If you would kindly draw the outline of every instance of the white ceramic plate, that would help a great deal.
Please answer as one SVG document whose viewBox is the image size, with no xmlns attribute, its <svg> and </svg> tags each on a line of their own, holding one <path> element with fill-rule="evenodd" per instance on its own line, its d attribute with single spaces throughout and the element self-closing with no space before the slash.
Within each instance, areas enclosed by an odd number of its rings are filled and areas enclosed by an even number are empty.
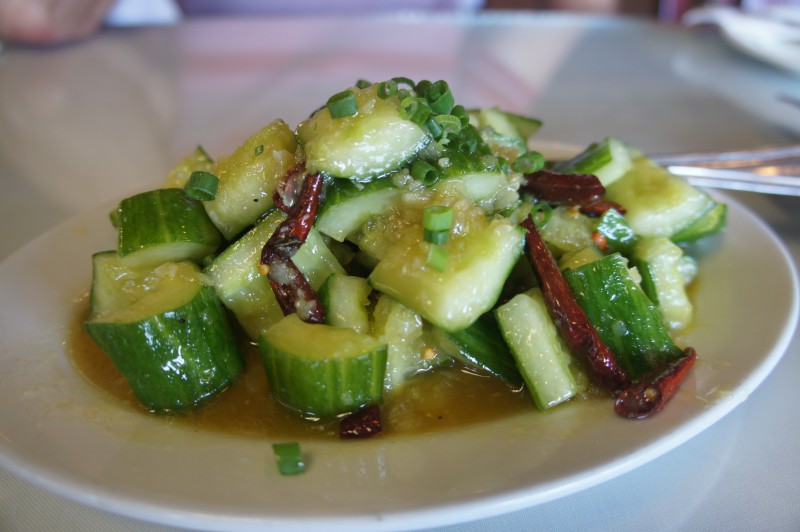
<svg viewBox="0 0 800 532">
<path fill-rule="evenodd" d="M 787 6 L 782 10 L 774 10 L 759 14 L 748 14 L 736 9 L 722 6 L 713 6 L 693 9 L 686 13 L 682 22 L 689 24 L 717 24 L 727 42 L 742 52 L 771 65 L 796 74 L 800 74 L 800 26 L 797 18 L 800 14 L 800 8 Z"/>
<path fill-rule="evenodd" d="M 381 530 L 437 526 L 485 517 L 548 501 L 605 481 L 656 458 L 707 428 L 748 397 L 780 359 L 798 319 L 797 279 L 785 249 L 765 225 L 738 204 L 730 201 L 729 232 L 706 249 L 696 296 L 697 325 L 688 339 L 701 356 L 694 370 L 668 408 L 646 422 L 625 421 L 613 414 L 611 402 L 566 405 L 545 416 L 536 412 L 442 433 L 411 437 L 378 437 L 370 441 L 302 442 L 309 463 L 305 475 L 282 478 L 276 471 L 269 440 L 199 432 L 131 411 L 93 387 L 74 371 L 64 349 L 65 335 L 77 301 L 90 284 L 90 253 L 113 246 L 114 237 L 107 221 L 108 208 L 97 209 L 46 233 L 0 265 L 0 465 L 33 483 L 67 497 L 109 511 L 167 524 L 202 529 L 262 530 L 267 529 Z"/>
</svg>

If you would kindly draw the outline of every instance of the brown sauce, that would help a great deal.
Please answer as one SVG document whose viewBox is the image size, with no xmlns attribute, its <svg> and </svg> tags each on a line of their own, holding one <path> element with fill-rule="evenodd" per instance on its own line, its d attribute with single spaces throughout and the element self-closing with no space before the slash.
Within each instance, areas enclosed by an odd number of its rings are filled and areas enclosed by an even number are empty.
<svg viewBox="0 0 800 532">
<path fill-rule="evenodd" d="M 435 370 L 412 379 L 405 387 L 391 396 L 382 407 L 383 430 L 384 434 L 417 434 L 477 423 L 536 409 L 527 393 L 513 390 L 499 379 L 474 375 L 454 366 Z M 305 420 L 276 402 L 270 396 L 266 377 L 257 348 L 243 340 L 241 343 L 246 365 L 245 371 L 231 387 L 195 411 L 183 414 L 168 416 L 170 420 L 188 424 L 197 429 L 229 433 L 284 438 L 338 437 L 337 423 L 321 424 Z M 131 408 L 140 410 L 143 415 L 151 415 L 134 395 L 126 381 L 103 351 L 95 344 L 82 327 L 82 323 L 88 314 L 88 301 L 84 300 L 77 309 L 69 334 L 69 350 L 74 366 L 89 381 Z"/>
</svg>

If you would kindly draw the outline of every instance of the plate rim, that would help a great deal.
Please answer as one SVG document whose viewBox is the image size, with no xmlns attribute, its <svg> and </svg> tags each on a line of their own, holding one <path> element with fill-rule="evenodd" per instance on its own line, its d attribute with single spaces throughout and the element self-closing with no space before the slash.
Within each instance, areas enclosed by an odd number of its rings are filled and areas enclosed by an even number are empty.
<svg viewBox="0 0 800 532">
<path fill-rule="evenodd" d="M 774 341 L 769 353 L 754 370 L 749 373 L 732 395 L 680 425 L 674 433 L 677 437 L 656 439 L 628 456 L 601 464 L 588 474 L 583 471 L 546 483 L 547 489 L 518 488 L 437 506 L 374 513 L 310 516 L 244 516 L 232 519 L 229 515 L 213 516 L 184 508 L 173 510 L 141 500 L 104 492 L 100 489 L 87 489 L 87 484 L 35 464 L 16 462 L 10 449 L 0 440 L 0 466 L 18 477 L 59 496 L 103 510 L 133 518 L 174 526 L 210 529 L 254 530 L 269 526 L 277 526 L 283 529 L 307 529 L 316 528 L 330 530 L 349 529 L 391 530 L 403 528 L 414 522 L 421 526 L 444 526 L 498 515 L 548 502 L 600 484 L 633 470 L 665 454 L 694 437 L 724 417 L 749 397 L 768 376 L 784 355 L 794 335 L 800 306 L 797 268 L 786 245 L 768 224 L 735 199 L 725 194 L 714 192 L 714 196 L 733 206 L 752 224 L 770 237 L 770 242 L 782 259 L 792 285 L 791 306 L 780 334 Z M 97 216 L 101 207 L 95 207 L 45 232 L 0 262 L 0 280 L 7 265 L 66 228 Z"/>
</svg>

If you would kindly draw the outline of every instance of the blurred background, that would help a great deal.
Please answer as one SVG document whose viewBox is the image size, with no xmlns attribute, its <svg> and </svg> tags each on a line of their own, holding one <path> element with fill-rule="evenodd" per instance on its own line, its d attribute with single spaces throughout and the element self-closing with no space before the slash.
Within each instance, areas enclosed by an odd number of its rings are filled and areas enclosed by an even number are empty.
<svg viewBox="0 0 800 532">
<path fill-rule="evenodd" d="M 684 13 L 693 8 L 712 5 L 725 5 L 753 12 L 781 5 L 800 6 L 800 0 L 713 0 L 709 1 L 689 0 L 229 0 L 0 0 L 0 42 L 42 45 L 58 44 L 86 38 L 104 26 L 123 26 L 176 23 L 185 18 L 208 16 L 278 16 L 312 14 L 360 15 L 378 12 L 441 11 L 472 13 L 484 10 L 554 10 L 620 14 L 628 16 L 653 18 L 666 23 L 679 22 Z"/>
</svg>

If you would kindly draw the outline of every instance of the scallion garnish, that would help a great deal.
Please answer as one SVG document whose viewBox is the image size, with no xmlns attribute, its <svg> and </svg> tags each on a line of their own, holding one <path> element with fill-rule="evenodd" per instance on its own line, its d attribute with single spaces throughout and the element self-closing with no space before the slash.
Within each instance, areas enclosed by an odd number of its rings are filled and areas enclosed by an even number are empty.
<svg viewBox="0 0 800 532">
<path fill-rule="evenodd" d="M 444 128 L 440 124 L 435 118 L 430 118 L 426 121 L 425 126 L 428 130 L 434 139 L 440 139 L 444 134 Z"/>
<path fill-rule="evenodd" d="M 394 80 L 387 81 L 378 83 L 376 88 L 377 96 L 382 99 L 385 99 L 395 95 L 398 93 L 398 89 L 397 84 Z"/>
<path fill-rule="evenodd" d="M 440 80 L 431 85 L 426 94 L 426 98 L 433 112 L 437 114 L 449 114 L 452 110 L 455 103 L 454 98 L 446 81 Z"/>
<path fill-rule="evenodd" d="M 364 79 L 359 79 L 355 84 L 356 88 L 363 89 L 364 89 L 372 85 L 373 84 L 369 81 Z"/>
<path fill-rule="evenodd" d="M 437 245 L 445 244 L 449 240 L 450 232 L 453 222 L 453 217 L 454 213 L 452 207 L 438 205 L 426 207 L 423 211 L 423 222 L 424 240 L 432 244 Z"/>
<path fill-rule="evenodd" d="M 439 245 L 432 244 L 429 249 L 427 260 L 427 265 L 441 272 L 445 270 L 449 256 L 447 249 Z"/>
<path fill-rule="evenodd" d="M 286 443 L 276 443 L 272 444 L 273 451 L 275 456 L 280 474 L 286 476 L 299 474 L 304 472 L 305 466 L 300 447 L 299 442 L 290 442 Z"/>
<path fill-rule="evenodd" d="M 426 207 L 423 211 L 423 228 L 427 230 L 436 231 L 450 230 L 453 224 L 454 212 L 452 207 L 440 205 Z"/>
<path fill-rule="evenodd" d="M 427 101 L 422 98 L 408 96 L 400 102 L 404 112 L 405 118 L 421 126 L 423 126 L 432 113 Z"/>
<path fill-rule="evenodd" d="M 261 155 L 264 151 L 264 145 L 262 144 L 260 145 L 258 145 L 255 149 L 255 155 L 257 156 Z"/>
<path fill-rule="evenodd" d="M 414 81 L 407 77 L 399 76 L 391 79 L 399 86 L 400 85 L 405 85 L 410 89 L 414 89 L 415 85 Z"/>
<path fill-rule="evenodd" d="M 512 164 L 512 169 L 517 172 L 527 174 L 531 174 L 540 170 L 544 167 L 545 161 L 544 157 L 541 153 L 534 151 L 528 151 L 517 157 Z"/>
<path fill-rule="evenodd" d="M 537 228 L 543 228 L 548 222 L 552 216 L 552 207 L 547 203 L 541 201 L 533 205 L 530 214 L 532 217 Z"/>
<path fill-rule="evenodd" d="M 338 118 L 355 115 L 358 110 L 358 108 L 355 96 L 352 90 L 349 89 L 335 94 L 328 99 L 326 106 L 331 115 L 332 118 Z"/>
<path fill-rule="evenodd" d="M 439 170 L 429 163 L 423 160 L 417 160 L 412 165 L 410 171 L 412 177 L 426 186 L 430 186 L 434 184 L 438 181 L 440 175 Z"/>
<path fill-rule="evenodd" d="M 443 130 L 443 136 L 449 136 L 458 133 L 462 127 L 461 121 L 458 117 L 448 114 L 441 114 L 434 117 L 434 119 L 440 126 Z"/>
<path fill-rule="evenodd" d="M 219 181 L 218 177 L 211 173 L 204 171 L 196 171 L 191 174 L 185 187 L 186 195 L 192 199 L 200 201 L 209 201 L 215 199 L 217 193 Z"/>
</svg>

